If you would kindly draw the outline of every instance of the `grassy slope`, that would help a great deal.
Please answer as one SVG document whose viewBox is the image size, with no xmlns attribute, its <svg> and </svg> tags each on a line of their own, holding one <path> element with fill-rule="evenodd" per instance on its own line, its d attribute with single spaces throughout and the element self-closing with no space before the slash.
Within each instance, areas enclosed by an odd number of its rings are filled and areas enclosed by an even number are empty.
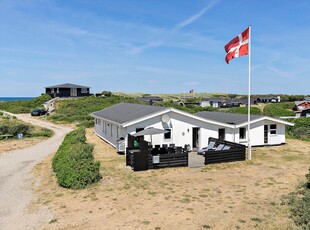
<svg viewBox="0 0 310 230">
<path fill-rule="evenodd" d="M 51 99 L 52 98 L 48 95 L 45 94 L 28 101 L 14 101 L 4 102 L 0 102 L 0 110 L 8 111 L 8 112 L 20 114 L 18 113 L 29 113 L 34 109 L 39 108 L 43 108 L 43 103 Z"/>
</svg>

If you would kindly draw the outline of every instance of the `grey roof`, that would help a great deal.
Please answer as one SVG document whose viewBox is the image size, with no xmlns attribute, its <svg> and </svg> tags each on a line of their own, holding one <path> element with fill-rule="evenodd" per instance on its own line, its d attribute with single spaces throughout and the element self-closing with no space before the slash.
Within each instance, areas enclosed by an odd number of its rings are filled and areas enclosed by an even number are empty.
<svg viewBox="0 0 310 230">
<path fill-rule="evenodd" d="M 246 114 L 236 114 L 232 113 L 216 112 L 202 111 L 204 112 L 199 112 L 195 114 L 197 116 L 206 119 L 222 123 L 238 125 L 244 123 L 248 121 L 248 115 Z M 251 115 L 250 117 L 251 121 L 262 117 L 263 116 L 255 115 Z"/>
<path fill-rule="evenodd" d="M 238 103 L 243 104 L 248 104 L 248 99 L 244 98 L 245 99 L 228 99 L 225 101 L 227 105 L 228 104 Z M 251 98 L 250 101 L 251 104 L 255 104 L 256 100 Z"/>
<path fill-rule="evenodd" d="M 157 101 L 163 101 L 163 99 L 161 97 L 157 96 L 145 96 L 138 98 L 140 101 L 148 101 L 152 100 Z"/>
<path fill-rule="evenodd" d="M 310 97 L 304 97 L 305 102 L 306 101 L 310 101 Z"/>
<path fill-rule="evenodd" d="M 47 88 L 91 88 L 87 86 L 83 86 L 69 83 L 64 83 L 66 84 L 61 84 L 52 86 L 44 87 Z"/>
<path fill-rule="evenodd" d="M 121 124 L 140 118 L 149 115 L 153 113 L 162 111 L 167 110 L 167 107 L 152 106 L 146 105 L 137 104 L 125 103 L 121 103 L 101 110 L 93 113 L 94 116 L 100 117 L 111 121 L 116 123 Z"/>
<path fill-rule="evenodd" d="M 221 102 L 224 101 L 220 98 L 202 98 L 201 101 L 212 101 Z"/>
</svg>

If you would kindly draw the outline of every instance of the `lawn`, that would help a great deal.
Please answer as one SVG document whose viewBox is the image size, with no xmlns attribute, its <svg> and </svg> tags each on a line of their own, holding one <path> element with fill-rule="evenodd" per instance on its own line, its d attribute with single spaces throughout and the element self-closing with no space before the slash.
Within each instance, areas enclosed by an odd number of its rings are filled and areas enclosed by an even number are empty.
<svg viewBox="0 0 310 230">
<path fill-rule="evenodd" d="M 282 205 L 282 197 L 295 190 L 296 186 L 302 181 L 309 168 L 310 156 L 310 143 L 297 140 L 288 139 L 288 144 L 282 146 L 253 148 L 253 161 L 212 165 L 200 168 L 175 168 L 134 172 L 125 167 L 125 157 L 117 154 L 113 148 L 94 135 L 92 129 L 87 129 L 87 139 L 89 143 L 94 144 L 94 158 L 100 161 L 102 178 L 100 182 L 83 190 L 72 191 L 59 187 L 50 167 L 51 157 L 40 164 L 35 168 L 34 172 L 39 182 L 35 187 L 37 201 L 30 206 L 32 210 L 45 206 L 51 210 L 54 216 L 44 228 L 49 229 L 210 229 L 292 229 L 295 225 L 289 217 L 289 209 L 286 205 Z"/>
</svg>

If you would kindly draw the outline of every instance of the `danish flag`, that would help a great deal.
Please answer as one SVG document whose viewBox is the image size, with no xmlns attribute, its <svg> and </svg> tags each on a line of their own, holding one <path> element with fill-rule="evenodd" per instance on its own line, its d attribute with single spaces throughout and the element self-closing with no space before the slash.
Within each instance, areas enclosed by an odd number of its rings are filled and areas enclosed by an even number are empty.
<svg viewBox="0 0 310 230">
<path fill-rule="evenodd" d="M 248 55 L 249 33 L 249 26 L 247 29 L 240 34 L 234 38 L 224 47 L 227 54 L 225 60 L 227 63 L 228 65 L 229 63 L 229 61 L 236 57 L 236 58 L 241 56 Z"/>
</svg>

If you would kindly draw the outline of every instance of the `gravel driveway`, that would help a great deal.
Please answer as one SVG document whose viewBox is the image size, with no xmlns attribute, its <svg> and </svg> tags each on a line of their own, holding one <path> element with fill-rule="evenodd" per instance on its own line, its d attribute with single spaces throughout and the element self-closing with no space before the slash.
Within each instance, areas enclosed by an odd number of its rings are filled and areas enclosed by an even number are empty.
<svg viewBox="0 0 310 230">
<path fill-rule="evenodd" d="M 51 213 L 47 210 L 40 210 L 36 213 L 27 213 L 27 207 L 34 198 L 32 191 L 33 176 L 31 172 L 33 167 L 49 155 L 57 151 L 65 136 L 71 130 L 70 128 L 57 125 L 51 123 L 40 119 L 30 117 L 30 115 L 15 115 L 18 119 L 53 130 L 56 134 L 54 136 L 33 146 L 26 148 L 5 153 L 0 155 L 0 229 L 11 229 L 41 229 L 44 224 L 49 222 L 53 217 Z"/>
</svg>

